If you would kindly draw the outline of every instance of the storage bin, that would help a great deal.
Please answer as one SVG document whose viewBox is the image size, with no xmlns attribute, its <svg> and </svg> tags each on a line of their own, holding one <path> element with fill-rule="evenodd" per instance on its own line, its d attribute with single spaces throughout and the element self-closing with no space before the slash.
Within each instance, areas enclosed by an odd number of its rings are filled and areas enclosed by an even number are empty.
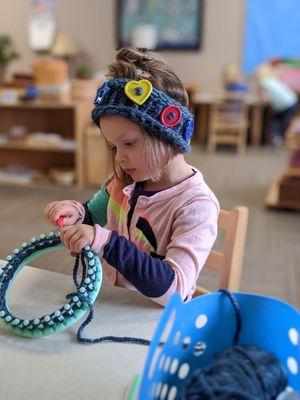
<svg viewBox="0 0 300 400">
<path fill-rule="evenodd" d="M 187 303 L 183 303 L 177 294 L 173 295 L 164 312 L 158 325 L 153 338 L 145 365 L 138 396 L 138 400 L 163 399 L 174 400 L 178 390 L 191 376 L 195 370 L 208 365 L 216 354 L 225 349 L 232 346 L 236 327 L 235 311 L 228 297 L 222 291 L 198 297 Z M 300 313 L 292 306 L 279 300 L 259 295 L 242 293 L 233 293 L 240 309 L 242 321 L 239 344 L 243 345 L 254 345 L 275 355 L 280 362 L 288 378 L 288 385 L 296 391 L 300 391 Z"/>
</svg>

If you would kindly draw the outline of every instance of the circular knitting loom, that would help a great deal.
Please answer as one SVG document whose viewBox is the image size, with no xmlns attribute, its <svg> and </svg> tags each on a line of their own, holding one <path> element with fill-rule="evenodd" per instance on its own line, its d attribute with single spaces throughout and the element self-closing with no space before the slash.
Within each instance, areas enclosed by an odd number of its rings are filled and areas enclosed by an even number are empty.
<svg viewBox="0 0 300 400">
<path fill-rule="evenodd" d="M 32 238 L 30 243 L 23 243 L 20 249 L 14 249 L 14 255 L 7 256 L 7 261 L 0 275 L 0 316 L 3 320 L 7 328 L 19 335 L 31 338 L 37 338 L 59 332 L 71 326 L 83 316 L 89 308 L 89 305 L 93 304 L 99 292 L 102 280 L 102 269 L 100 261 L 97 255 L 91 250 L 90 246 L 86 246 L 76 260 L 73 273 L 73 277 L 76 288 L 76 292 L 67 295 L 68 302 L 65 305 L 51 313 L 34 319 L 23 319 L 12 314 L 7 305 L 7 297 L 9 289 L 18 273 L 21 271 L 24 266 L 34 259 L 50 250 L 62 249 L 61 238 L 56 234 L 51 232 L 47 235 L 42 234 L 39 239 Z M 77 283 L 77 274 L 80 258 L 83 267 L 81 283 Z"/>
</svg>

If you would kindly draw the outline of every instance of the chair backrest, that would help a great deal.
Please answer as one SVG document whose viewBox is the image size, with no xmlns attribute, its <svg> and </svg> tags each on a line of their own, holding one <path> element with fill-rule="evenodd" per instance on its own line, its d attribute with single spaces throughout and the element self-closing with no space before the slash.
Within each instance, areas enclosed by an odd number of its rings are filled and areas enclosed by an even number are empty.
<svg viewBox="0 0 300 400">
<path fill-rule="evenodd" d="M 188 84 L 190 85 L 185 85 L 185 89 L 187 93 L 189 101 L 189 106 L 190 110 L 194 113 L 195 112 L 195 108 L 194 97 L 199 90 L 199 89 L 198 85 L 194 84 Z"/>
<path fill-rule="evenodd" d="M 225 231 L 225 243 L 223 252 L 212 250 L 206 261 L 205 266 L 215 271 L 219 274 L 219 280 L 218 289 L 227 288 L 232 291 L 237 291 L 239 290 L 242 267 L 248 219 L 248 208 L 243 206 L 239 206 L 227 211 L 221 209 L 218 220 L 218 229 Z M 193 297 L 210 292 L 209 290 L 198 285 Z"/>
<path fill-rule="evenodd" d="M 247 106 L 245 102 L 245 96 L 238 94 L 233 93 L 223 94 L 217 96 L 215 101 L 211 107 L 211 113 L 210 120 L 212 125 L 224 125 L 225 127 L 228 125 L 237 126 L 244 125 L 247 121 Z"/>
</svg>

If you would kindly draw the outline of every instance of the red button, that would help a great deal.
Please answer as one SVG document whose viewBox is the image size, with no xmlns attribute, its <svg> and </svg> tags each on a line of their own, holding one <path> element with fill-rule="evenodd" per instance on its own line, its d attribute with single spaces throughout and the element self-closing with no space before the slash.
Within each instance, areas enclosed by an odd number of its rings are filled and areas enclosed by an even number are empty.
<svg viewBox="0 0 300 400">
<path fill-rule="evenodd" d="M 165 126 L 172 127 L 176 126 L 180 121 L 182 116 L 182 112 L 180 108 L 178 106 L 174 105 L 169 105 L 171 106 L 167 106 L 162 112 L 160 116 L 160 119 L 161 121 Z"/>
</svg>

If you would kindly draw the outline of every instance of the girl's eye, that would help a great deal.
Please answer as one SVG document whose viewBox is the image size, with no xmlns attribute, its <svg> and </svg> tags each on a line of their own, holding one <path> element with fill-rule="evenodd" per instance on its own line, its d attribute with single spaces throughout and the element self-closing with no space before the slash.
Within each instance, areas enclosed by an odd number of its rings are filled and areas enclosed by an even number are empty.
<svg viewBox="0 0 300 400">
<path fill-rule="evenodd" d="M 126 141 L 125 146 L 129 147 L 133 145 L 135 143 L 133 142 L 127 142 Z"/>
</svg>

